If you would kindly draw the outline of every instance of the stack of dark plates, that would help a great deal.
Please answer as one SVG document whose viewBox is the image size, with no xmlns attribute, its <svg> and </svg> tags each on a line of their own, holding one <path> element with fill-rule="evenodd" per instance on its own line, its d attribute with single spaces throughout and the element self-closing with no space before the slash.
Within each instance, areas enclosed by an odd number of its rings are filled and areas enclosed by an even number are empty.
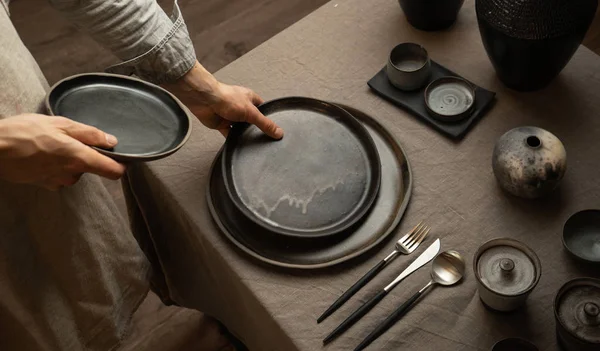
<svg viewBox="0 0 600 351">
<path fill-rule="evenodd" d="M 281 266 L 299 268 L 319 268 L 345 261 L 366 251 L 380 242 L 391 233 L 398 223 L 407 205 L 411 190 L 412 178 L 407 158 L 399 143 L 387 130 L 368 115 L 350 107 L 302 97 L 292 97 L 274 100 L 261 105 L 259 109 L 285 130 L 285 137 L 278 141 L 270 139 L 254 126 L 246 124 L 237 124 L 233 127 L 225 145 L 215 160 L 209 184 L 208 201 L 212 216 L 224 235 L 242 250 L 263 261 Z"/>
</svg>

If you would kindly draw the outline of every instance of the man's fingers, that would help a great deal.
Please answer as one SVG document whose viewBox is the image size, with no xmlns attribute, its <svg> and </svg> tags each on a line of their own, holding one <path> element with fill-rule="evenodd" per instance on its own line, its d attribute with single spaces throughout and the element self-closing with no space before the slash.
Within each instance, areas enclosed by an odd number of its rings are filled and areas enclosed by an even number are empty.
<svg viewBox="0 0 600 351">
<path fill-rule="evenodd" d="M 70 136 L 75 139 L 76 139 L 84 144 L 104 148 L 113 148 L 118 142 L 116 138 L 112 135 L 104 132 L 94 127 L 70 120 L 66 119 L 69 122 L 62 121 L 60 128 Z"/>
<path fill-rule="evenodd" d="M 278 126 L 270 119 L 265 116 L 255 107 L 251 108 L 248 117 L 248 122 L 254 124 L 266 134 L 275 139 L 281 139 L 283 136 L 283 130 Z M 257 106 L 265 102 L 258 94 L 251 90 L 248 90 L 250 99 L 253 105 Z"/>
<path fill-rule="evenodd" d="M 278 126 L 270 119 L 266 117 L 254 106 L 250 106 L 248 110 L 247 122 L 255 125 L 262 131 L 269 136 L 275 139 L 281 139 L 284 134 L 283 130 Z"/>
<path fill-rule="evenodd" d="M 227 137 L 228 134 L 231 127 L 232 122 L 222 118 L 221 117 L 216 115 L 212 115 L 209 119 L 200 120 L 204 125 L 212 129 L 219 131 L 223 136 Z"/>
<path fill-rule="evenodd" d="M 229 127 L 228 127 L 226 128 L 218 129 L 219 133 L 220 132 L 226 139 L 229 133 L 230 129 Z"/>
<path fill-rule="evenodd" d="M 218 129 L 222 126 L 223 122 L 224 119 L 219 116 L 214 114 L 212 114 L 204 116 L 204 118 L 199 118 L 202 124 L 211 129 Z"/>
<path fill-rule="evenodd" d="M 71 186 L 77 183 L 81 177 L 83 175 L 81 174 L 75 174 L 77 175 L 67 176 L 61 177 L 56 179 L 56 182 L 61 186 Z"/>
<path fill-rule="evenodd" d="M 93 173 L 106 178 L 116 180 L 120 178 L 124 173 L 126 169 L 124 165 L 119 163 L 108 157 L 103 155 L 89 147 L 83 145 L 77 156 L 83 162 L 83 168 L 80 172 L 89 173 Z"/>
<path fill-rule="evenodd" d="M 47 190 L 52 191 L 58 191 L 58 190 L 63 187 L 57 183 L 59 182 L 51 182 L 48 180 L 47 182 L 39 183 L 37 183 L 37 185 Z"/>
<path fill-rule="evenodd" d="M 264 99 L 261 98 L 258 94 L 251 90 L 249 92 L 252 103 L 256 106 L 260 105 L 260 104 L 264 103 Z"/>
<path fill-rule="evenodd" d="M 76 174 L 74 175 L 66 175 L 48 178 L 42 186 L 49 190 L 55 191 L 63 187 L 67 186 L 71 186 L 77 183 L 83 174 Z"/>
</svg>

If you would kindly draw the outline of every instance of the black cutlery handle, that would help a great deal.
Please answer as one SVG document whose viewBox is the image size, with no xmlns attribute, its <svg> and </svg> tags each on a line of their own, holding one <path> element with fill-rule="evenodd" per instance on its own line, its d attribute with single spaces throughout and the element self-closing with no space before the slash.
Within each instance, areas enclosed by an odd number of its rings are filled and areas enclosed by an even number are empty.
<svg viewBox="0 0 600 351">
<path fill-rule="evenodd" d="M 323 340 L 323 344 L 327 344 L 333 340 L 344 332 L 353 325 L 363 316 L 368 312 L 379 302 L 386 296 L 388 292 L 382 289 L 378 294 L 374 296 L 353 313 L 345 320 Z"/>
<path fill-rule="evenodd" d="M 357 292 L 376 276 L 384 267 L 388 261 L 382 260 L 370 270 L 361 278 L 338 298 L 317 320 L 317 323 L 320 323 L 338 309 Z"/>
<path fill-rule="evenodd" d="M 415 301 L 423 294 L 423 289 L 415 294 L 397 309 L 373 330 L 353 351 L 359 351 L 364 349 L 380 336 L 384 333 L 393 325 L 405 314 L 411 309 Z"/>
</svg>

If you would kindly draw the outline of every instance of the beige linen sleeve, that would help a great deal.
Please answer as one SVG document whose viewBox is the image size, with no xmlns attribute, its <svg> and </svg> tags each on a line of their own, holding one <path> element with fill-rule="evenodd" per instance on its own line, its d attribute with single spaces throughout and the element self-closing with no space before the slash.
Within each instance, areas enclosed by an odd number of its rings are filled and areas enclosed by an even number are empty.
<svg viewBox="0 0 600 351">
<path fill-rule="evenodd" d="M 88 33 L 99 43 L 110 50 L 124 62 L 107 68 L 106 72 L 128 75 L 134 74 L 141 78 L 158 84 L 175 81 L 189 71 L 193 66 L 196 60 L 194 48 L 176 0 L 174 4 L 172 17 L 167 16 L 155 0 L 49 0 L 52 6 L 61 12 L 80 29 Z"/>
</svg>

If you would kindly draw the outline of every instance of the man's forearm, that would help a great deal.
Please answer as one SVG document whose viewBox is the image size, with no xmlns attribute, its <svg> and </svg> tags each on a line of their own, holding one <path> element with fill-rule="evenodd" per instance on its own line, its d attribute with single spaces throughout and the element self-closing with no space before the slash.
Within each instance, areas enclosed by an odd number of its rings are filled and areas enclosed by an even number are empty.
<svg viewBox="0 0 600 351">
<path fill-rule="evenodd" d="M 142 78 L 158 83 L 172 82 L 183 76 L 194 66 L 196 59 L 192 43 L 178 6 L 175 1 L 173 18 L 169 18 L 154 0 L 130 0 L 126 1 L 110 0 L 49 0 L 53 7 L 61 12 L 79 28 L 88 33 L 98 42 L 110 50 L 124 62 L 111 68 L 111 72 L 129 75 L 134 73 Z"/>
<path fill-rule="evenodd" d="M 196 62 L 192 69 L 178 81 L 178 86 L 179 90 L 193 91 L 198 97 L 202 101 L 209 105 L 218 102 L 220 98 L 219 85 L 220 84 L 215 77 L 204 68 L 200 63 Z"/>
</svg>

